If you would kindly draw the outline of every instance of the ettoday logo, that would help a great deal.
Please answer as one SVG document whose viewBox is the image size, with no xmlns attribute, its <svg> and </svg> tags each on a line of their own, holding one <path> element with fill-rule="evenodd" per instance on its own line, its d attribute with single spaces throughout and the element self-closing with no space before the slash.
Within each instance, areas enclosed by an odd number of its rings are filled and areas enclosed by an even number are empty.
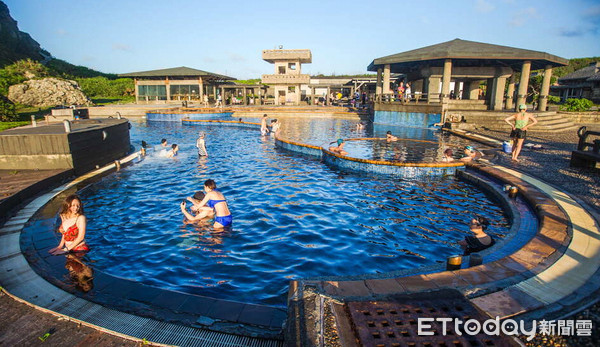
<svg viewBox="0 0 600 347">
<path fill-rule="evenodd" d="M 494 319 L 489 319 L 482 322 L 474 319 L 470 319 L 465 321 L 455 318 L 418 318 L 417 323 L 417 333 L 421 336 L 427 336 L 434 335 L 433 325 L 432 323 L 436 322 L 440 323 L 442 329 L 441 334 L 445 336 L 449 334 L 451 326 L 454 334 L 461 336 L 466 335 L 474 336 L 483 333 L 489 336 L 518 336 L 523 335 L 527 336 L 527 341 L 531 341 L 538 333 L 546 335 L 554 334 L 563 335 L 591 336 L 592 324 L 591 320 L 578 320 L 538 321 L 534 320 L 529 324 L 522 320 L 519 321 L 508 319 L 501 321 L 498 316 Z M 526 326 L 530 326 L 529 330 Z"/>
</svg>

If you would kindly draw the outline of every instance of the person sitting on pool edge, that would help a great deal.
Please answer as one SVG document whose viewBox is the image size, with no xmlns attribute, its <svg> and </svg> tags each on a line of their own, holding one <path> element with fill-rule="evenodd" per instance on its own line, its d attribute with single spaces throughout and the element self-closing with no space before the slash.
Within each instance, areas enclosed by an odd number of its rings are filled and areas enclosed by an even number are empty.
<svg viewBox="0 0 600 347">
<path fill-rule="evenodd" d="M 214 229 L 221 229 L 232 225 L 233 219 L 225 198 L 222 193 L 218 191 L 215 181 L 211 179 L 207 179 L 204 183 L 205 196 L 200 203 L 196 204 L 191 209 L 200 212 L 195 218 L 197 220 L 204 218 L 212 211 L 214 210 L 215 216 L 215 221 L 213 225 Z M 181 205 L 182 213 L 185 209 L 185 200 Z"/>
<path fill-rule="evenodd" d="M 482 157 L 481 153 L 471 146 L 466 146 L 464 149 L 465 156 L 460 159 L 461 161 L 466 162 L 476 161 Z"/>
<path fill-rule="evenodd" d="M 336 143 L 338 144 L 336 145 L 338 146 L 334 147 L 335 146 L 329 147 L 329 151 L 342 155 L 346 155 L 348 154 L 343 148 L 345 144 L 345 142 L 344 140 L 340 138 L 335 142 L 331 142 L 330 145 Z"/>
<path fill-rule="evenodd" d="M 182 208 L 182 212 L 188 221 L 192 222 L 201 221 L 205 222 L 210 220 L 210 219 L 214 218 L 214 209 L 209 209 L 203 210 L 195 207 L 200 204 L 205 197 L 205 193 L 201 191 L 197 191 L 192 197 L 185 198 L 192 203 L 190 210 L 196 215 L 193 215 L 187 211 L 184 203 Z"/>
<path fill-rule="evenodd" d="M 464 250 L 464 255 L 468 255 L 474 253 L 482 251 L 494 245 L 495 241 L 491 236 L 485 233 L 485 231 L 490 224 L 487 218 L 478 216 L 471 220 L 469 227 L 471 232 L 474 233 L 474 236 L 470 235 L 465 237 L 466 238 L 458 243 Z"/>
</svg>

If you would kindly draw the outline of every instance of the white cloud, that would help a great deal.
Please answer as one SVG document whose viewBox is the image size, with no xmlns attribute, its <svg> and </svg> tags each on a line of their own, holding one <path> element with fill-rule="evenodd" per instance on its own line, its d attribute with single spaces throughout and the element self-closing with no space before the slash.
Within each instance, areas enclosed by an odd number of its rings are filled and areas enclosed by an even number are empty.
<svg viewBox="0 0 600 347">
<path fill-rule="evenodd" d="M 488 13 L 494 10 L 495 8 L 495 6 L 488 2 L 484 0 L 477 0 L 476 3 L 475 8 L 477 12 L 484 13 Z"/>
</svg>

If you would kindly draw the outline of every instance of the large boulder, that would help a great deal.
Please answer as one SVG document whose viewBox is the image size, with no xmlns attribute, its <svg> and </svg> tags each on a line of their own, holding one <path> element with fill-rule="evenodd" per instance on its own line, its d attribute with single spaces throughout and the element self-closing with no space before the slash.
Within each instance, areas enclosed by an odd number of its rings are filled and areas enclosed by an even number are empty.
<svg viewBox="0 0 600 347">
<path fill-rule="evenodd" d="M 21 84 L 14 85 L 9 87 L 8 97 L 12 102 L 35 107 L 51 107 L 61 105 L 90 105 L 91 101 L 81 90 L 75 81 L 56 79 L 58 78 L 46 78 L 37 80 L 29 80 Z"/>
</svg>

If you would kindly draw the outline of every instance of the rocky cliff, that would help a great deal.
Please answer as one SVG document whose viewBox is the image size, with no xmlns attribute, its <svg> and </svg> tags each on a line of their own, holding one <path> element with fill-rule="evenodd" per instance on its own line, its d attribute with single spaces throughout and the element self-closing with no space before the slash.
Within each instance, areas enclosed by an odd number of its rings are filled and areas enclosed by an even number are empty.
<svg viewBox="0 0 600 347">
<path fill-rule="evenodd" d="M 75 81 L 63 80 L 55 78 L 46 78 L 37 80 L 30 80 L 20 84 L 14 85 L 9 87 L 8 97 L 12 102 L 37 107 L 49 107 L 61 105 L 69 106 L 72 105 L 88 105 L 92 103 L 81 90 Z"/>
<path fill-rule="evenodd" d="M 46 51 L 42 50 L 39 43 L 32 39 L 30 35 L 19 30 L 16 21 L 10 15 L 8 7 L 0 0 L 0 68 L 6 65 L 22 59 L 30 58 L 37 61 L 43 61 L 50 58 L 50 54 Z"/>
</svg>

